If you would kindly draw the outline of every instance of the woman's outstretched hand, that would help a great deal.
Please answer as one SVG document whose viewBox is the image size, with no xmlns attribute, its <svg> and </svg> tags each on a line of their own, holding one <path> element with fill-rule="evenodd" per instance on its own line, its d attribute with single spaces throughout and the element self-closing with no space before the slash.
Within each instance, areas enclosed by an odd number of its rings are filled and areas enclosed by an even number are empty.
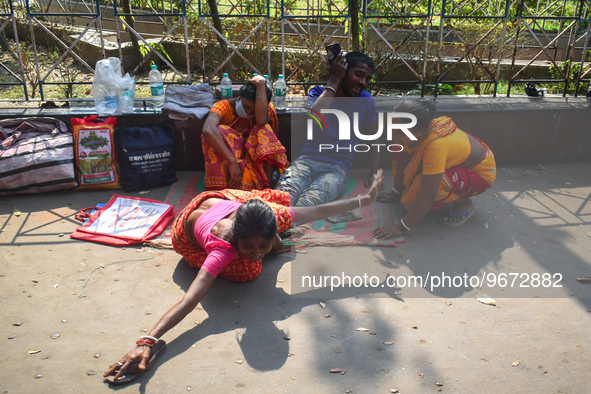
<svg viewBox="0 0 591 394">
<path fill-rule="evenodd" d="M 382 171 L 380 168 L 375 174 L 371 185 L 367 193 L 356 197 L 342 199 L 323 204 L 312 206 L 299 207 L 299 206 L 292 207 L 296 222 L 303 223 L 327 218 L 327 217 L 340 214 L 361 207 L 370 205 L 376 200 L 378 192 L 383 181 Z"/>
<path fill-rule="evenodd" d="M 380 187 L 384 179 L 382 174 L 383 174 L 382 169 L 378 169 L 374 175 L 372 183 L 366 195 L 363 196 L 365 204 L 363 205 L 369 205 L 373 203 L 376 199 L 380 190 Z"/>
<path fill-rule="evenodd" d="M 115 372 L 116 374 L 113 379 L 115 381 L 127 371 L 131 365 L 133 365 L 139 362 L 138 370 L 142 371 L 145 370 L 148 361 L 150 356 L 151 348 L 148 346 L 137 346 L 129 352 L 116 363 L 110 365 L 109 369 L 104 373 L 103 377 L 107 377 Z"/>
</svg>

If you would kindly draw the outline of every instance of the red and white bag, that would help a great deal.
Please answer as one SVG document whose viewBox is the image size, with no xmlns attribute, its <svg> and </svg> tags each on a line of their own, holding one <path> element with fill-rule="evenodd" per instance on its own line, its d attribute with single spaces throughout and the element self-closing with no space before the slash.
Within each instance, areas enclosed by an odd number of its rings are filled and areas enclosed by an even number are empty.
<svg viewBox="0 0 591 394">
<path fill-rule="evenodd" d="M 129 197 L 117 195 L 113 195 L 111 199 L 106 205 L 90 215 L 85 213 L 86 209 L 82 210 L 82 214 L 75 217 L 81 220 L 89 219 L 84 225 L 78 228 L 71 234 L 71 238 L 117 246 L 123 246 L 141 244 L 159 235 L 174 218 L 173 206 L 163 202 L 135 197 Z"/>
</svg>

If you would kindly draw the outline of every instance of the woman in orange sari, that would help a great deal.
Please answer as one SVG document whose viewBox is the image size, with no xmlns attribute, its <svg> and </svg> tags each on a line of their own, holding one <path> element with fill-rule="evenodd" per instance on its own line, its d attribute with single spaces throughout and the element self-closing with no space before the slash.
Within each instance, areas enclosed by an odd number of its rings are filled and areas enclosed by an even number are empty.
<svg viewBox="0 0 591 394">
<path fill-rule="evenodd" d="M 379 200 L 383 202 L 392 202 L 400 200 L 407 212 L 398 224 L 380 227 L 374 229 L 374 236 L 383 239 L 400 236 L 406 232 L 422 219 L 428 211 L 453 204 L 451 212 L 440 220 L 441 224 L 450 227 L 460 226 L 474 215 L 474 205 L 470 197 L 478 195 L 490 188 L 496 179 L 496 165 L 493 153 L 485 143 L 470 134 L 460 130 L 451 118 L 445 116 L 434 118 L 435 108 L 433 104 L 424 100 L 406 100 L 393 110 L 399 113 L 410 113 L 416 116 L 417 124 L 409 130 L 418 139 L 414 142 L 400 130 L 393 133 L 393 137 L 397 143 L 403 146 L 403 150 L 394 156 L 393 164 L 394 186 L 391 193 L 380 195 Z"/>
<path fill-rule="evenodd" d="M 241 88 L 240 97 L 219 101 L 213 105 L 203 127 L 202 138 L 202 145 L 205 162 L 205 190 L 219 190 L 227 188 L 246 190 L 260 190 L 274 186 L 272 182 L 273 172 L 281 173 L 289 165 L 285 149 L 276 136 L 278 123 L 274 105 L 270 102 L 272 94 L 270 89 L 266 86 L 266 78 L 257 75 Z"/>
<path fill-rule="evenodd" d="M 180 213 L 173 225 L 173 246 L 176 252 L 182 255 L 191 265 L 200 269 L 182 300 L 168 310 L 146 335 L 141 336 L 132 350 L 109 367 L 104 375 L 110 383 L 117 384 L 127 383 L 152 366 L 156 356 L 165 348 L 165 342 L 160 338 L 195 308 L 210 289 L 219 274 L 229 280 L 242 282 L 254 280 L 262 270 L 261 260 L 271 251 L 281 251 L 284 245 L 279 234 L 289 228 L 294 220 L 302 223 L 317 220 L 372 204 L 376 198 L 383 179 L 382 171 L 378 170 L 366 195 L 331 202 L 312 207 L 290 207 L 290 193 L 277 190 L 248 191 L 232 190 L 213 191 L 201 193 Z"/>
</svg>

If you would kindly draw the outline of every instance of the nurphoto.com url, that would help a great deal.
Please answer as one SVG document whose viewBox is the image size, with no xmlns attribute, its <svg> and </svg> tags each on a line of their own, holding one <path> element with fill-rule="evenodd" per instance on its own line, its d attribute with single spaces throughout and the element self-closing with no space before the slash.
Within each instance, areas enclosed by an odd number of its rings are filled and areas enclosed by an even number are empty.
<svg viewBox="0 0 591 394">
<path fill-rule="evenodd" d="M 331 292 L 336 290 L 348 288 L 384 289 L 391 288 L 421 288 L 433 291 L 443 288 L 453 288 L 464 289 L 489 287 L 508 288 L 562 288 L 562 274 L 558 273 L 495 273 L 486 271 L 478 275 L 458 274 L 449 275 L 444 272 L 432 275 L 430 271 L 423 275 L 410 275 L 392 276 L 388 275 L 382 280 L 378 276 L 365 273 L 361 275 L 348 275 L 343 272 L 339 275 L 301 275 L 301 289 L 330 289 Z"/>
</svg>

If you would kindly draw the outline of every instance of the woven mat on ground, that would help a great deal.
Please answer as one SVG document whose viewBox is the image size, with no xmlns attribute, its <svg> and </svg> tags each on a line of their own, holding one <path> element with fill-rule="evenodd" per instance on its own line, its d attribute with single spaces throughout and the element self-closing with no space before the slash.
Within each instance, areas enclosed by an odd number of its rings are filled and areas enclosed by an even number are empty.
<svg viewBox="0 0 591 394">
<path fill-rule="evenodd" d="M 292 249 L 300 249 L 315 246 L 352 246 L 356 245 L 377 246 L 393 246 L 404 241 L 403 237 L 386 240 L 377 240 L 373 238 L 373 228 L 391 224 L 398 222 L 392 204 L 384 204 L 376 202 L 370 206 L 362 207 L 362 218 L 358 220 L 339 223 L 332 223 L 327 220 L 321 220 L 299 226 L 291 230 L 291 237 Z M 349 173 L 348 185 L 340 198 L 348 198 L 355 197 L 359 194 L 364 194 L 368 191 L 363 184 L 368 170 L 354 170 Z"/>
<path fill-rule="evenodd" d="M 372 233 L 374 228 L 397 222 L 395 214 L 390 204 L 376 203 L 371 206 L 365 207 L 361 210 L 363 216 L 361 220 L 339 223 L 331 223 L 326 220 L 321 220 L 296 227 L 290 231 L 290 241 L 293 249 L 301 249 L 314 246 L 346 246 L 361 245 L 384 246 L 395 246 L 397 242 L 404 242 L 402 237 L 385 241 L 373 239 Z M 171 185 L 164 201 L 174 206 L 175 215 L 178 215 L 198 193 L 204 192 L 204 172 L 196 172 L 186 171 L 177 173 L 177 182 Z M 348 183 L 342 198 L 348 198 L 366 193 L 364 182 L 366 170 L 353 170 L 349 176 Z M 157 248 L 172 249 L 171 237 L 172 223 L 157 237 L 146 243 Z"/>
</svg>

